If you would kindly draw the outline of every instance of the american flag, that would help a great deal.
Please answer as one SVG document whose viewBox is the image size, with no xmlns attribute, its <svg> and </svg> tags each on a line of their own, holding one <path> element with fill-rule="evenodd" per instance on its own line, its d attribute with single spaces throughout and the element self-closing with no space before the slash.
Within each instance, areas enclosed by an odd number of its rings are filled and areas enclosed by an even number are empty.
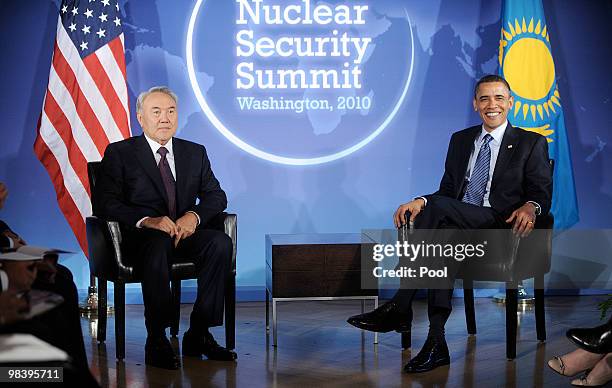
<svg viewBox="0 0 612 388">
<path fill-rule="evenodd" d="M 34 146 L 35 153 L 48 172 L 56 190 L 58 203 L 84 252 L 88 252 L 84 219 L 92 214 L 91 195 L 87 172 L 87 162 L 100 160 L 108 144 L 131 136 L 130 129 L 124 46 L 124 37 L 117 0 L 63 0 L 61 4 L 49 80 Z"/>
</svg>

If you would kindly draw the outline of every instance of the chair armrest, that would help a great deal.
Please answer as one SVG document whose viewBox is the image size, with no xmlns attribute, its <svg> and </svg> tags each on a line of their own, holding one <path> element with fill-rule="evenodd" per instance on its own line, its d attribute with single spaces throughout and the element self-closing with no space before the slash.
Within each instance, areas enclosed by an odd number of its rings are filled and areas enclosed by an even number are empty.
<svg viewBox="0 0 612 388">
<path fill-rule="evenodd" d="M 204 227 L 205 228 L 223 231 L 231 238 L 233 247 L 232 258 L 232 272 L 235 277 L 236 271 L 236 264 L 237 242 L 237 216 L 238 215 L 224 212 L 221 212 L 210 220 Z"/>
<path fill-rule="evenodd" d="M 121 245 L 122 237 L 119 223 L 115 221 L 107 221 L 94 216 L 86 217 L 86 231 L 88 244 L 89 262 L 90 270 L 93 275 L 99 278 L 113 281 L 119 279 L 127 280 L 131 278 L 133 273 L 133 269 L 124 265 L 121 249 Z"/>
<path fill-rule="evenodd" d="M 545 214 L 547 215 L 538 216 L 535 223 L 534 230 L 530 236 L 522 240 L 516 260 L 518 265 L 514 268 L 519 279 L 527 277 L 532 273 L 545 274 L 549 272 L 551 267 L 552 247 L 552 243 L 554 223 L 554 218 L 552 214 Z"/>
<path fill-rule="evenodd" d="M 236 267 L 237 245 L 237 214 L 226 214 L 224 221 L 224 230 L 227 235 L 231 238 L 233 247 L 232 254 L 232 271 L 234 277 L 236 274 Z"/>
</svg>

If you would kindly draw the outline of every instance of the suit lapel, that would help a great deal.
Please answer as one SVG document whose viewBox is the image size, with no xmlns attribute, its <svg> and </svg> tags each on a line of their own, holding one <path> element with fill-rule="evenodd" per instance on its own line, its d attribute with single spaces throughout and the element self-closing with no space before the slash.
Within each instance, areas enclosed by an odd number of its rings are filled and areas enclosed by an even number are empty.
<svg viewBox="0 0 612 388">
<path fill-rule="evenodd" d="M 460 147 L 458 155 L 460 155 L 459 163 L 461 175 L 456 178 L 461 180 L 456 184 L 457 190 L 456 196 L 458 199 L 463 191 L 469 166 L 469 160 L 474 148 L 474 143 L 476 139 L 479 135 L 481 130 L 481 125 L 473 128 L 468 134 L 468 135 L 464 137 L 463 142 L 458 146 Z"/>
<path fill-rule="evenodd" d="M 145 172 L 152 181 L 157 190 L 164 199 L 167 204 L 168 201 L 167 194 L 164 187 L 159 169 L 156 163 L 155 158 L 152 153 L 151 149 L 143 134 L 136 139 L 136 154 L 137 158 Z"/>
<path fill-rule="evenodd" d="M 493 175 L 491 186 L 494 187 L 496 181 L 502 173 L 506 168 L 518 144 L 518 135 L 517 131 L 509 122 L 504 134 L 498 155 Z"/>
<path fill-rule="evenodd" d="M 188 152 L 184 149 L 184 145 L 180 139 L 174 138 L 173 141 L 173 147 L 175 166 L 176 184 L 177 192 L 176 196 L 177 200 L 177 211 L 183 208 L 183 199 L 180 195 L 187 193 L 187 188 L 186 186 L 189 182 L 189 178 L 187 175 L 189 171 L 190 156 Z"/>
</svg>

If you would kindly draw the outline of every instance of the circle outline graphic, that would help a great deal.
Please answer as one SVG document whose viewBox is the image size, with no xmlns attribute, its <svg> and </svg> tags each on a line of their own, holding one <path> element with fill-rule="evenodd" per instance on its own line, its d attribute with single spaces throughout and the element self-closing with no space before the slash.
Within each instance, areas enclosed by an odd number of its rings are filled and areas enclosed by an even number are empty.
<svg viewBox="0 0 612 388">
<path fill-rule="evenodd" d="M 205 0 L 197 0 L 192 11 L 189 21 L 186 43 L 186 61 L 190 82 L 193 90 L 200 105 L 211 124 L 226 138 L 235 145 L 247 153 L 268 161 L 280 164 L 302 166 L 323 164 L 343 158 L 359 150 L 367 145 L 383 131 L 395 117 L 406 97 L 413 73 L 414 65 L 414 38 L 411 24 L 409 16 L 406 10 L 404 9 L 410 32 L 411 46 L 410 70 L 400 98 L 397 101 L 393 109 L 377 129 L 356 144 L 332 154 L 309 158 L 296 158 L 278 155 L 267 152 L 253 146 L 245 142 L 228 129 L 215 114 L 210 107 L 200 89 L 196 76 L 193 55 L 193 38 L 196 20 L 202 5 Z"/>
</svg>

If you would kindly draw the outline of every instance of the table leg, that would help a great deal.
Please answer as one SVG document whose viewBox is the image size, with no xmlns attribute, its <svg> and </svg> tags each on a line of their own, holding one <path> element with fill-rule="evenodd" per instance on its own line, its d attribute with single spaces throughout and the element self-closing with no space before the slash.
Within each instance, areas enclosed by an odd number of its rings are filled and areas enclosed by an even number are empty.
<svg viewBox="0 0 612 388">
<path fill-rule="evenodd" d="M 272 297 L 272 310 L 273 338 L 273 346 L 276 347 L 277 345 L 277 302 L 274 297 L 273 299 Z"/>
<path fill-rule="evenodd" d="M 265 306 L 266 312 L 265 310 L 266 316 L 266 331 L 269 331 L 269 292 L 267 288 L 266 287 L 265 294 Z"/>
<path fill-rule="evenodd" d="M 378 334 L 379 333 L 375 332 L 374 339 L 374 344 L 378 344 Z M 377 296 L 374 300 L 374 309 L 378 308 L 378 298 Z"/>
<path fill-rule="evenodd" d="M 363 299 L 361 299 L 361 314 L 364 314 L 365 310 L 365 300 Z"/>
</svg>

